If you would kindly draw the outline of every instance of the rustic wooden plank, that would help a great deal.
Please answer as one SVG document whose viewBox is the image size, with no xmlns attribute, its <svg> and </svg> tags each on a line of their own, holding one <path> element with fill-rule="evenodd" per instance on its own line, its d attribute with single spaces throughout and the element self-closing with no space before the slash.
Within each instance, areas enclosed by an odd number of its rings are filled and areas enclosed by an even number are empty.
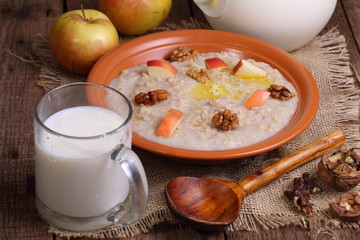
<svg viewBox="0 0 360 240">
<path fill-rule="evenodd" d="M 349 32 L 346 37 L 347 37 L 349 48 L 351 55 L 351 61 L 353 68 L 353 69 L 356 73 L 359 82 L 360 80 L 360 56 L 359 52 L 360 48 L 360 1 L 356 0 L 342 0 L 342 4 L 344 9 L 344 14 L 346 17 L 350 26 L 351 26 L 351 36 Z"/>
<path fill-rule="evenodd" d="M 81 4 L 83 5 L 84 9 L 97 9 L 97 5 L 96 0 L 64 0 L 65 3 L 66 1 L 66 7 L 65 11 L 73 10 L 75 9 L 79 9 L 81 8 Z"/>
<path fill-rule="evenodd" d="M 1 0 L 0 5 L 0 20 L 2 24 L 0 38 L 1 45 L 0 50 L 0 107 L 1 114 L 0 129 L 0 157 L 1 161 L 0 168 L 0 239 L 52 239 L 52 235 L 47 233 L 47 227 L 37 215 L 34 205 L 34 192 L 33 129 L 33 105 L 42 92 L 36 84 L 37 70 L 33 65 L 19 59 L 31 52 L 32 37 L 38 33 L 47 34 L 49 27 L 49 21 L 62 11 L 62 5 L 60 1 L 49 1 L 45 0 L 23 1 Z"/>
<path fill-rule="evenodd" d="M 188 1 L 182 0 L 181 1 L 177 0 L 178 1 L 173 0 L 172 3 L 172 7 L 170 13 L 165 22 L 171 23 L 180 24 L 182 20 L 189 20 L 191 16 L 191 14 L 189 11 L 189 5 Z"/>
<path fill-rule="evenodd" d="M 189 0 L 191 4 L 190 5 L 190 10 L 192 14 L 192 17 L 195 19 L 200 22 L 207 23 L 208 25 L 208 22 L 206 18 L 203 13 L 193 1 L 194 0 Z"/>
<path fill-rule="evenodd" d="M 191 228 L 187 227 L 171 225 L 167 223 L 163 223 L 156 225 L 154 229 L 150 230 L 148 233 L 139 235 L 126 240 L 171 240 L 176 239 L 199 240 L 206 239 L 209 240 L 223 240 L 227 239 L 225 235 L 222 231 L 216 232 L 199 232 Z M 67 240 L 67 238 L 56 237 L 56 240 Z M 81 238 L 81 240 L 92 240 L 89 238 Z M 120 239 L 112 239 L 115 240 L 122 240 Z"/>
<path fill-rule="evenodd" d="M 343 7 L 352 30 L 353 36 L 354 37 L 357 44 L 358 49 L 360 49 L 360 1 L 356 0 L 342 0 Z"/>
<path fill-rule="evenodd" d="M 354 30 L 354 28 L 349 28 L 353 26 L 349 24 L 350 20 L 347 18 L 348 16 L 347 12 L 354 8 L 360 9 L 359 5 L 359 1 L 355 0 L 342 0 L 337 2 L 337 6 L 333 15 L 329 22 L 322 32 L 323 33 L 335 27 L 340 33 L 344 35 L 350 55 L 350 63 L 354 72 L 358 72 L 353 75 L 359 82 L 360 72 L 360 55 L 359 48 L 354 37 L 353 32 L 359 33 L 358 30 Z M 352 16 L 353 21 L 357 21 L 356 27 L 359 28 L 360 19 L 360 15 L 356 16 Z M 347 9 L 344 9 L 342 5 L 347 6 Z M 360 35 L 357 36 L 357 41 L 359 41 Z"/>
<path fill-rule="evenodd" d="M 203 239 L 214 240 L 224 240 L 225 236 L 223 232 L 201 232 L 195 231 L 195 230 L 188 227 L 184 227 L 171 225 L 166 223 L 161 223 L 163 224 L 156 225 L 154 230 L 147 234 L 145 234 L 129 239 L 130 240 L 144 240 L 142 239 L 151 240 L 159 240 L 178 239 L 199 240 Z"/>
<path fill-rule="evenodd" d="M 320 226 L 314 229 L 306 230 L 298 226 L 289 226 L 284 228 L 265 230 L 257 232 L 259 233 L 251 232 L 244 232 L 228 233 L 226 240 L 238 240 L 236 239 L 251 240 L 256 239 L 277 240 L 282 239 L 303 240 L 310 239 L 308 240 L 319 239 L 323 240 L 328 239 L 337 239 L 358 240 L 360 231 L 359 229 L 338 229 L 324 228 Z"/>
</svg>

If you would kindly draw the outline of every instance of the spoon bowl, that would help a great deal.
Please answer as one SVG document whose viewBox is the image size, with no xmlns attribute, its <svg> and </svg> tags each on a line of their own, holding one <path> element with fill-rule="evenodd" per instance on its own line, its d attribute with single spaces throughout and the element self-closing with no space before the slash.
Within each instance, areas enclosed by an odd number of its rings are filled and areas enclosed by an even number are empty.
<svg viewBox="0 0 360 240">
<path fill-rule="evenodd" d="M 202 230 L 217 230 L 222 229 L 236 220 L 240 212 L 242 205 L 245 196 L 253 192 L 289 171 L 290 171 L 322 155 L 329 150 L 339 148 L 345 144 L 345 137 L 342 131 L 337 130 L 318 140 L 303 147 L 272 164 L 260 170 L 239 182 L 235 182 L 209 178 L 200 178 L 184 176 L 171 179 L 167 182 L 165 190 L 166 200 L 171 211 L 185 222 L 194 228 Z"/>
<path fill-rule="evenodd" d="M 182 218 L 193 218 L 196 228 L 211 230 L 215 230 L 220 227 L 224 227 L 229 224 L 227 223 L 235 221 L 240 211 L 245 193 L 236 183 L 207 178 L 185 177 L 177 177 L 179 178 L 174 178 L 167 183 L 166 188 L 167 199 L 171 209 L 176 209 L 175 213 Z M 214 213 L 210 217 L 208 212 Z M 222 199 L 227 199 L 227 201 L 223 201 Z M 197 201 L 197 199 L 201 199 L 201 201 Z"/>
</svg>

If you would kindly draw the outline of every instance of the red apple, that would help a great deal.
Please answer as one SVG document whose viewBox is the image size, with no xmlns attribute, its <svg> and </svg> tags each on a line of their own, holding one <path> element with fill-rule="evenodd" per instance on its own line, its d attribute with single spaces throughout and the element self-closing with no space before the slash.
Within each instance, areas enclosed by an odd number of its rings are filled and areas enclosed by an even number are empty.
<svg viewBox="0 0 360 240">
<path fill-rule="evenodd" d="M 205 63 L 208 69 L 223 69 L 227 67 L 227 65 L 222 59 L 218 58 L 210 58 L 205 60 Z"/>
<path fill-rule="evenodd" d="M 170 64 L 170 63 L 163 60 L 151 60 L 147 62 L 147 69 L 150 77 L 172 77 L 176 76 L 177 70 L 174 66 Z"/>
<path fill-rule="evenodd" d="M 64 13 L 55 21 L 51 28 L 50 39 L 50 46 L 53 54 L 57 62 L 64 68 L 71 72 L 84 75 L 88 74 L 94 64 L 107 52 L 115 47 L 119 45 L 119 36 L 114 26 L 106 15 L 96 10 L 88 9 L 82 10 L 75 10 Z"/>
<path fill-rule="evenodd" d="M 256 90 L 251 97 L 250 97 L 244 102 L 243 106 L 248 109 L 262 105 L 269 96 L 270 94 L 270 92 L 263 90 Z"/>
<path fill-rule="evenodd" d="M 261 68 L 258 67 L 254 65 L 248 61 L 243 59 L 241 59 L 235 66 L 233 69 L 233 73 L 235 76 L 246 77 L 263 77 L 267 76 L 267 72 Z"/>
<path fill-rule="evenodd" d="M 178 110 L 174 109 L 170 109 L 165 116 L 161 122 L 155 133 L 156 135 L 166 137 L 170 137 L 177 127 L 184 114 L 184 113 Z"/>
<path fill-rule="evenodd" d="M 98 0 L 98 9 L 106 14 L 110 19 L 115 26 L 118 31 L 126 35 L 138 35 L 143 34 L 153 29 L 163 23 L 167 17 L 171 9 L 172 4 L 172 0 Z"/>
</svg>

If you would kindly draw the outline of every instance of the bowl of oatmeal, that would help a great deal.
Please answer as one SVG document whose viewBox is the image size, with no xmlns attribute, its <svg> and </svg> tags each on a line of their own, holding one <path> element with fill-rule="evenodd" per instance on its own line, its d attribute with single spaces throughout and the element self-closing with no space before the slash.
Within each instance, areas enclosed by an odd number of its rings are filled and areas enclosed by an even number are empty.
<svg viewBox="0 0 360 240">
<path fill-rule="evenodd" d="M 256 39 L 238 34 L 211 30 L 179 30 L 151 34 L 134 39 L 120 45 L 97 62 L 88 76 L 88 81 L 110 86 L 122 92 L 132 103 L 134 109 L 133 122 L 133 144 L 140 148 L 185 162 L 199 164 L 223 163 L 272 150 L 290 141 L 303 132 L 312 121 L 316 114 L 319 102 L 319 95 L 315 80 L 303 65 L 288 53 L 274 46 Z M 168 131 L 169 125 L 166 120 L 164 136 L 163 120 L 177 117 L 166 116 L 174 112 L 181 114 Z M 171 67 L 158 66 L 159 62 Z"/>
</svg>

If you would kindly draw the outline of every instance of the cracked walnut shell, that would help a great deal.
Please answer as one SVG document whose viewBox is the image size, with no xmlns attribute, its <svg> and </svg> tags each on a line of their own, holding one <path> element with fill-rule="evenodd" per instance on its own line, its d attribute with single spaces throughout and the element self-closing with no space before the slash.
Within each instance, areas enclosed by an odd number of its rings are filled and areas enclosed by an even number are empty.
<svg viewBox="0 0 360 240">
<path fill-rule="evenodd" d="M 212 121 L 213 126 L 214 126 L 221 130 L 226 131 L 236 128 L 238 125 L 239 121 L 236 113 L 233 113 L 229 110 L 226 110 L 219 112 L 213 116 Z"/>
<path fill-rule="evenodd" d="M 360 183 L 360 156 L 355 152 L 355 148 L 348 150 L 342 149 L 332 150 L 324 154 L 321 161 L 319 162 L 317 171 L 319 177 L 323 182 L 339 191 L 347 191 L 351 189 Z"/>
<path fill-rule="evenodd" d="M 338 200 L 329 204 L 329 209 L 331 213 L 334 217 L 336 217 L 349 221 L 359 221 L 360 219 L 360 197 L 359 193 L 355 192 L 350 192 L 345 194 Z"/>
</svg>

